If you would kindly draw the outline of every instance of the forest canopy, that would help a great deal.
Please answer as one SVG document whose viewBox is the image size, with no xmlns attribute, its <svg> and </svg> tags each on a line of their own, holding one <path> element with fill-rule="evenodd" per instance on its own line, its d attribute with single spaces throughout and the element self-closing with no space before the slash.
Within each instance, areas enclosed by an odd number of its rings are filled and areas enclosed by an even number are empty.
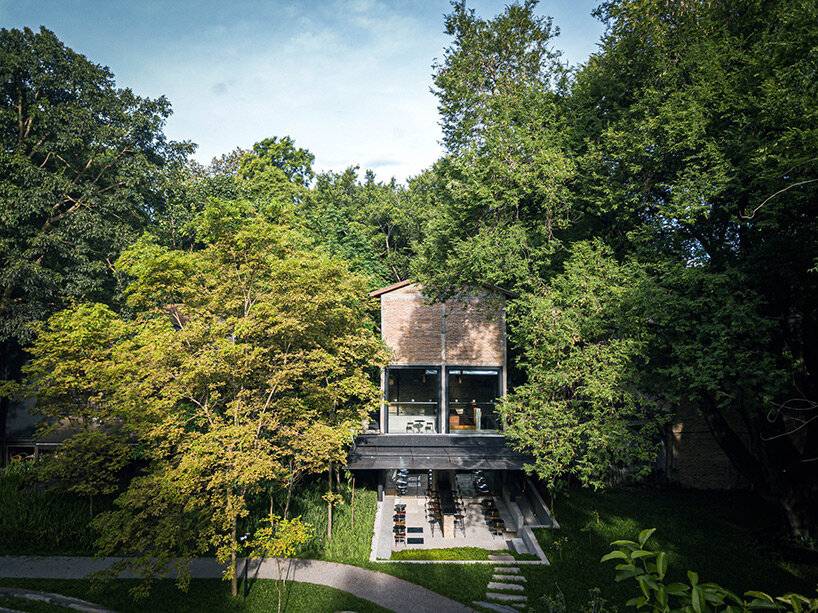
<svg viewBox="0 0 818 613">
<path fill-rule="evenodd" d="M 793 536 L 814 538 L 818 501 L 818 200 L 818 5 L 812 0 L 608 1 L 595 10 L 606 29 L 597 52 L 581 65 L 567 66 L 559 53 L 558 28 L 525 0 L 490 18 L 481 18 L 464 1 L 454 2 L 443 26 L 451 41 L 433 70 L 445 155 L 403 186 L 357 168 L 316 173 L 313 154 L 288 135 L 270 136 L 202 165 L 188 159 L 193 145 L 169 142 L 161 131 L 171 105 L 116 88 L 111 72 L 66 48 L 51 31 L 1 30 L 0 183 L 0 323 L 5 379 L 16 379 L 25 348 L 34 359 L 28 376 L 59 376 L 46 362 L 74 328 L 105 338 L 86 375 L 102 377 L 99 388 L 129 361 L 110 352 L 131 351 L 157 370 L 147 379 L 128 374 L 133 386 L 121 407 L 155 403 L 171 411 L 170 421 L 146 412 L 152 461 L 159 467 L 182 448 L 183 413 L 211 445 L 261 423 L 252 454 L 274 442 L 259 435 L 269 421 L 308 413 L 336 444 L 311 465 L 329 467 L 341 457 L 342 433 L 365 414 L 377 387 L 368 368 L 384 361 L 366 291 L 410 277 L 420 281 L 436 300 L 456 297 L 480 282 L 506 287 L 521 297 L 509 308 L 510 340 L 520 376 L 501 409 L 510 441 L 535 457 L 528 469 L 554 487 L 569 479 L 602 487 L 615 469 L 649 473 L 668 417 L 683 402 L 701 411 L 715 440 L 757 493 L 777 502 Z M 258 367 L 295 351 L 301 361 L 287 361 L 286 385 L 270 396 L 280 414 L 262 410 L 271 381 L 258 376 Z M 243 513 L 239 496 L 218 501 L 212 540 L 230 550 L 231 523 Z M 259 463 L 259 481 L 285 484 L 292 468 L 280 448 L 271 464 Z M 122 499 L 123 509 L 134 509 L 149 488 L 167 493 L 166 484 L 144 482 Z M 200 404 L 207 389 L 219 403 L 222 422 L 209 422 Z M 241 360 L 240 379 L 220 379 L 218 360 Z M 184 362 L 191 381 L 169 380 L 169 372 Z M 183 333 L 174 335 L 163 309 L 171 305 Z M 122 515 L 111 516 L 112 533 L 129 534 Z M 309 295 L 329 309 L 327 317 L 311 310 Z M 80 362 L 88 357 L 66 345 L 59 349 Z M 89 317 L 107 325 L 88 331 Z M 278 300 L 291 295 L 295 311 Z"/>
</svg>

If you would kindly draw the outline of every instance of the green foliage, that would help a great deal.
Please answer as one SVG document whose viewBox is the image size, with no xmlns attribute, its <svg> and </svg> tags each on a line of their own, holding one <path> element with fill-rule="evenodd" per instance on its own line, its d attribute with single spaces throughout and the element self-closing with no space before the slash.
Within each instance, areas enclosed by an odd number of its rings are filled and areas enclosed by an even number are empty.
<svg viewBox="0 0 818 613">
<path fill-rule="evenodd" d="M 434 81 L 440 104 L 445 145 L 450 152 L 457 152 L 482 140 L 487 127 L 498 121 L 522 123 L 528 119 L 529 107 L 537 104 L 537 98 L 563 71 L 559 61 L 559 53 L 550 48 L 551 39 L 559 33 L 552 26 L 551 19 L 534 16 L 535 0 L 527 0 L 522 4 L 511 4 L 492 21 L 477 18 L 473 9 L 467 9 L 465 1 L 452 2 L 452 12 L 445 17 L 445 33 L 455 39 L 446 50 L 443 63 L 435 65 Z"/>
<path fill-rule="evenodd" d="M 601 562 L 616 561 L 616 582 L 634 578 L 642 594 L 631 599 L 625 604 L 640 610 L 648 610 L 654 613 L 719 613 L 738 613 L 765 610 L 801 612 L 818 611 L 818 598 L 811 599 L 792 593 L 775 598 L 765 593 L 753 590 L 746 592 L 743 598 L 713 582 L 701 583 L 697 572 L 687 571 L 688 583 L 675 582 L 666 584 L 665 579 L 668 567 L 666 552 L 649 550 L 644 547 L 656 529 L 647 529 L 639 532 L 638 541 L 618 540 L 610 544 L 615 548 L 601 558 Z"/>
<path fill-rule="evenodd" d="M 546 567 L 521 567 L 528 580 L 527 596 L 534 603 L 544 596 L 555 597 L 558 589 L 563 592 L 568 611 L 584 611 L 589 587 L 597 586 L 606 601 L 621 605 L 639 592 L 632 580 L 616 583 L 613 572 L 605 573 L 598 563 L 599 559 L 611 550 L 610 542 L 634 537 L 644 525 L 657 526 L 648 546 L 666 553 L 668 566 L 665 583 L 686 582 L 685 569 L 695 569 L 699 574 L 736 593 L 743 593 L 752 588 L 771 593 L 795 592 L 810 593 L 818 582 L 818 567 L 814 564 L 796 564 L 787 560 L 785 550 L 773 534 L 780 517 L 775 507 L 745 492 L 710 492 L 648 486 L 642 487 L 612 488 L 602 491 L 571 489 L 561 499 L 557 512 L 561 528 L 536 530 L 536 536 L 551 564 Z M 557 542 L 563 538 L 561 558 Z"/>
<path fill-rule="evenodd" d="M 453 4 L 453 12 L 446 17 L 446 30 L 454 39 L 441 64 L 436 66 L 435 82 L 448 154 L 431 169 L 435 187 L 429 198 L 434 203 L 426 229 L 426 237 L 414 266 L 415 275 L 440 297 L 448 297 L 467 287 L 486 282 L 518 290 L 532 286 L 550 267 L 559 245 L 555 232 L 567 224 L 567 184 L 573 176 L 574 164 L 565 150 L 560 113 L 561 88 L 566 72 L 549 44 L 554 35 L 550 20 L 534 15 L 535 1 L 509 5 L 503 13 L 490 22 L 479 18 L 461 2 Z"/>
<path fill-rule="evenodd" d="M 91 527 L 87 501 L 64 489 L 45 482 L 44 465 L 28 461 L 12 462 L 0 470 L 0 499 L 4 500 L 0 508 L 0 555 L 91 555 L 97 534 Z M 104 511 L 111 507 L 111 496 L 98 497 L 95 505 L 97 512 Z"/>
<path fill-rule="evenodd" d="M 426 196 L 434 205 L 413 272 L 439 299 L 457 294 L 482 281 L 513 288 L 535 313 L 556 297 L 569 306 L 588 297 L 581 277 L 598 278 L 595 269 L 577 270 L 577 251 L 588 241 L 606 245 L 623 278 L 607 282 L 624 289 L 628 304 L 608 303 L 609 336 L 602 342 L 580 335 L 576 345 L 556 342 L 582 332 L 575 316 L 560 316 L 551 324 L 541 309 L 539 320 L 521 308 L 515 343 L 527 367 L 543 345 L 562 348 L 566 357 L 542 363 L 555 374 L 535 375 L 517 396 L 508 422 L 535 451 L 535 417 L 545 415 L 553 427 L 564 414 L 552 401 L 581 392 L 579 405 L 593 412 L 645 401 L 668 409 L 687 401 L 701 410 L 716 439 L 743 475 L 768 496 L 779 499 L 793 534 L 808 539 L 814 530 L 816 475 L 809 462 L 817 456 L 818 362 L 812 348 L 818 341 L 816 205 L 818 62 L 818 7 L 813 0 L 785 0 L 693 3 L 611 0 L 596 11 L 607 27 L 598 52 L 579 68 L 568 73 L 550 49 L 551 23 L 534 15 L 534 1 L 511 6 L 492 20 L 481 19 L 458 2 L 445 22 L 452 39 L 435 76 L 448 155 L 436 164 Z M 587 473 L 565 449 L 577 448 L 553 429 L 555 457 L 543 475 L 567 471 Z M 566 427 L 567 439 L 575 432 L 572 407 Z M 610 440 L 629 434 L 620 426 Z M 533 422 L 515 426 L 517 417 Z"/>
<path fill-rule="evenodd" d="M 326 172 L 319 175 L 312 190 L 307 194 L 301 213 L 306 229 L 327 252 L 348 261 L 353 269 L 367 275 L 378 285 L 408 278 L 411 258 L 422 239 L 422 226 L 429 207 L 425 200 L 414 195 L 423 183 L 421 179 L 414 179 L 409 190 L 399 187 L 393 179 L 390 183 L 376 182 L 372 171 L 366 171 L 363 182 L 357 178 L 357 167 L 349 167 L 342 173 Z"/>
<path fill-rule="evenodd" d="M 181 159 L 192 147 L 166 141 L 161 129 L 171 110 L 167 99 L 143 99 L 128 89 L 116 89 L 112 72 L 65 47 L 52 32 L 44 28 L 38 32 L 0 29 L 0 199 L 2 210 L 0 225 L 0 340 L 33 338 L 27 324 L 41 320 L 71 299 L 110 300 L 114 290 L 113 261 L 149 222 L 154 212 L 162 209 L 159 170 L 168 161 Z"/>
<path fill-rule="evenodd" d="M 49 319 L 47 325 L 39 324 L 33 327 L 38 334 L 31 350 L 39 359 L 26 365 L 23 370 L 27 380 L 23 386 L 9 386 L 9 393 L 16 393 L 35 398 L 35 412 L 41 417 L 40 437 L 56 434 L 65 441 L 45 462 L 43 479 L 55 479 L 71 492 L 87 496 L 89 501 L 89 514 L 93 516 L 93 501 L 95 496 L 115 493 L 118 489 L 122 471 L 133 459 L 127 435 L 121 430 L 116 411 L 106 405 L 105 386 L 112 384 L 104 366 L 112 357 L 113 349 L 125 333 L 116 316 L 108 307 L 98 304 L 78 304 L 57 313 Z"/>
<path fill-rule="evenodd" d="M 293 205 L 302 202 L 307 188 L 314 175 L 312 168 L 314 157 L 307 149 L 296 148 L 295 143 L 288 135 L 280 139 L 276 137 L 265 139 L 255 144 L 251 152 L 241 157 L 238 166 L 238 174 L 246 182 L 250 196 L 267 210 L 267 214 L 273 219 L 291 209 Z"/>
<path fill-rule="evenodd" d="M 344 458 L 345 446 L 379 395 L 367 372 L 383 360 L 384 352 L 366 315 L 365 281 L 349 272 L 343 263 L 300 249 L 297 236 L 287 229 L 268 223 L 249 203 L 213 201 L 194 222 L 204 247 L 195 251 L 174 251 L 145 238 L 122 255 L 117 270 L 133 279 L 127 290 L 128 303 L 137 315 L 132 321 L 117 318 L 97 304 L 59 313 L 50 325 L 78 333 L 42 335 L 32 350 L 31 387 L 63 389 L 66 372 L 74 373 L 84 395 L 106 400 L 95 405 L 100 417 L 95 432 L 114 422 L 138 443 L 149 466 L 118 499 L 116 509 L 95 519 L 102 553 L 133 552 L 138 570 L 149 577 L 175 559 L 180 570 L 187 558 L 212 550 L 222 559 L 236 559 L 236 523 L 248 514 L 248 495 L 293 483 L 297 474 L 320 471 Z M 88 315 L 92 311 L 108 313 L 107 328 Z M 59 355 L 64 364 L 50 371 L 54 355 Z M 69 402 L 65 414 L 79 410 Z"/>
<path fill-rule="evenodd" d="M 600 244 L 577 243 L 562 275 L 541 293 L 523 298 L 512 307 L 514 341 L 523 349 L 521 364 L 529 380 L 514 390 L 498 409 L 507 425 L 506 434 L 519 447 L 533 453 L 535 461 L 529 469 L 553 488 L 569 474 L 585 485 L 604 486 L 613 467 L 628 468 L 641 475 L 648 472 L 660 440 L 663 410 L 660 404 L 640 391 L 640 380 L 635 376 L 644 366 L 643 356 L 649 336 L 649 327 L 640 305 L 648 280 L 639 266 L 618 264 Z"/>
</svg>

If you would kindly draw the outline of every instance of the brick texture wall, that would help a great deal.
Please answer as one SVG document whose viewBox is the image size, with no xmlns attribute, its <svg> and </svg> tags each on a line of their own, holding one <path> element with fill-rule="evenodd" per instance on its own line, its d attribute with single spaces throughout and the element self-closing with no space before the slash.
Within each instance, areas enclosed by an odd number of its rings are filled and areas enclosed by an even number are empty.
<svg viewBox="0 0 818 613">
<path fill-rule="evenodd" d="M 477 292 L 461 303 L 457 301 L 448 301 L 445 307 L 441 304 L 428 304 L 425 300 L 419 285 L 412 284 L 381 295 L 381 318 L 383 339 L 392 351 L 391 363 L 396 365 L 439 364 L 445 362 L 449 364 L 489 366 L 504 366 L 504 321 L 503 317 L 504 297 L 484 291 Z M 443 322 L 444 309 L 446 314 L 445 336 Z"/>
<path fill-rule="evenodd" d="M 686 402 L 682 402 L 675 412 L 669 428 L 669 442 L 668 449 L 669 475 L 671 480 L 685 487 L 704 489 L 730 489 L 747 487 L 748 483 L 736 469 L 713 437 L 704 418 L 697 409 Z M 739 423 L 731 423 L 739 435 L 744 434 Z"/>
</svg>

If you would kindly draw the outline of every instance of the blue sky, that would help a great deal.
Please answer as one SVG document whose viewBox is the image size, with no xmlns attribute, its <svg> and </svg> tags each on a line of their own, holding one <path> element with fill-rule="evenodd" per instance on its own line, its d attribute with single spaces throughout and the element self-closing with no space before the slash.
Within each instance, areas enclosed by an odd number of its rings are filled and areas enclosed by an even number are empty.
<svg viewBox="0 0 818 613">
<path fill-rule="evenodd" d="M 449 42 L 443 31 L 443 15 L 451 9 L 448 0 L 319 0 L 296 2 L 249 0 L 129 0 L 0 0 L 0 26 L 10 28 L 47 26 L 72 49 L 113 70 L 118 84 L 150 97 L 168 96 L 175 110 L 164 131 L 171 139 L 195 141 L 199 146 L 195 157 L 203 163 L 238 146 L 247 147 L 266 137 L 288 135 L 316 156 L 316 169 L 341 171 L 351 164 L 373 169 L 382 181 L 394 176 L 402 181 L 432 164 L 441 154 L 436 98 L 430 93 L 432 64 Z M 596 49 L 603 27 L 589 15 L 598 0 L 542 0 L 536 12 L 552 16 L 562 35 L 555 42 L 571 64 L 582 62 Z M 504 1 L 474 0 L 468 4 L 485 18 L 503 11 Z"/>
</svg>

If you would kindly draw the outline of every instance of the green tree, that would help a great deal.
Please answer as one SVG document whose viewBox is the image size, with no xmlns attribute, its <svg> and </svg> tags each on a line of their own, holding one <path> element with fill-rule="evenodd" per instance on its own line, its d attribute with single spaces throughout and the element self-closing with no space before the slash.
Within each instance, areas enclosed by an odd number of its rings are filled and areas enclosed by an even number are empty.
<svg viewBox="0 0 818 613">
<path fill-rule="evenodd" d="M 309 466 L 300 470 L 323 470 L 343 455 L 343 448 L 379 395 L 368 370 L 384 360 L 384 352 L 368 318 L 365 281 L 349 272 L 345 264 L 306 250 L 298 233 L 269 223 L 251 204 L 213 201 L 195 221 L 197 240 L 206 246 L 198 250 L 171 250 L 146 237 L 127 250 L 117 262 L 117 271 L 129 277 L 128 302 L 136 317 L 132 320 L 115 319 L 115 327 L 125 331 L 106 356 L 84 372 L 83 386 L 104 391 L 110 418 L 119 420 L 149 465 L 116 501 L 116 510 L 98 515 L 94 522 L 102 535 L 98 544 L 102 553 L 125 552 L 136 556 L 130 563 L 149 578 L 173 561 L 214 550 L 219 558 L 229 562 L 228 573 L 236 590 L 237 531 L 247 512 L 248 497 L 264 492 L 271 482 L 285 488 L 293 479 L 293 457 L 304 463 L 304 440 L 314 443 Z M 53 335 L 32 348 L 34 369 L 39 367 L 37 385 L 48 386 L 51 380 L 39 364 L 63 344 L 63 335 Z M 65 368 L 76 368 L 68 354 Z M 57 314 L 72 320 L 73 313 Z"/>
<path fill-rule="evenodd" d="M 639 376 L 646 364 L 645 352 L 652 335 L 644 310 L 644 297 L 653 291 L 650 279 L 638 265 L 619 265 L 600 244 L 577 243 L 563 273 L 548 287 L 524 297 L 512 306 L 512 337 L 522 349 L 521 364 L 527 375 L 527 381 L 515 389 L 498 408 L 507 426 L 506 433 L 516 445 L 533 453 L 534 463 L 529 468 L 551 488 L 555 488 L 570 475 L 583 484 L 601 488 L 609 480 L 612 468 L 627 469 L 643 475 L 649 472 L 661 438 L 665 411 L 659 398 L 647 396 Z"/>
<path fill-rule="evenodd" d="M 112 73 L 66 47 L 49 29 L 33 30 L 0 29 L 0 378 L 17 378 L 26 355 L 19 348 L 34 337 L 29 324 L 42 321 L 72 300 L 111 302 L 117 287 L 112 265 L 123 248 L 132 242 L 164 207 L 161 170 L 169 161 L 181 161 L 193 146 L 166 141 L 162 128 L 172 109 L 164 97 L 153 100 L 137 96 L 130 89 L 117 89 Z M 0 432 L 5 436 L 8 396 L 0 396 Z"/>
<path fill-rule="evenodd" d="M 633 265 L 650 281 L 632 286 L 629 299 L 645 328 L 617 324 L 614 338 L 640 346 L 645 360 L 618 360 L 620 389 L 670 407 L 686 398 L 701 409 L 717 441 L 759 493 L 779 503 L 794 536 L 810 537 L 818 507 L 818 480 L 811 464 L 818 455 L 818 362 L 813 348 L 818 340 L 816 207 L 818 131 L 816 127 L 818 8 L 811 0 L 676 3 L 617 0 L 603 3 L 597 12 L 608 28 L 597 53 L 569 75 L 553 66 L 537 41 L 547 42 L 551 24 L 533 17 L 533 2 L 510 8 L 492 21 L 482 21 L 458 4 L 448 19 L 455 40 L 438 69 L 442 119 L 450 154 L 436 166 L 435 206 L 416 268 L 421 279 L 441 296 L 454 294 L 478 280 L 516 288 L 536 314 L 539 301 L 583 299 L 588 287 L 565 279 L 586 277 L 589 287 L 599 280 L 596 266 L 575 256 L 583 241 L 600 240 L 625 273 Z M 545 345 L 558 348 L 559 332 L 522 312 L 516 334 L 525 363 Z M 546 399 L 559 393 L 563 382 L 538 370 L 528 372 Z M 494 79 L 476 79 L 493 66 L 510 66 L 516 82 L 494 87 Z M 591 373 L 593 354 L 583 348 L 574 373 Z M 580 317 L 560 317 L 565 335 L 591 314 L 573 311 Z M 605 401 L 591 396 L 587 400 L 602 410 Z M 505 27 L 516 14 L 519 28 Z M 612 292 L 620 281 L 605 282 Z"/>
<path fill-rule="evenodd" d="M 652 352 L 651 372 L 668 394 L 692 398 L 704 414 L 717 441 L 758 492 L 780 503 L 793 534 L 807 538 L 812 533 L 818 505 L 818 480 L 810 462 L 818 456 L 818 362 L 812 348 L 818 341 L 817 279 L 813 271 L 818 253 L 816 152 L 818 145 L 816 58 L 818 7 L 811 1 L 663 3 L 622 1 L 604 3 L 598 12 L 608 28 L 600 50 L 578 73 L 571 94 L 572 140 L 579 177 L 572 190 L 572 206 L 583 213 L 589 229 L 612 244 L 619 255 L 632 255 L 651 265 L 666 294 L 667 314 Z"/>
<path fill-rule="evenodd" d="M 282 518 L 271 514 L 267 519 L 268 525 L 261 528 L 255 533 L 252 543 L 252 557 L 271 557 L 275 560 L 277 574 L 275 579 L 275 583 L 278 595 L 278 611 L 281 611 L 282 594 L 286 587 L 286 580 L 289 573 L 289 563 L 284 562 L 294 556 L 299 546 L 307 542 L 311 535 L 313 525 L 304 523 L 300 517 L 292 519 Z"/>
<path fill-rule="evenodd" d="M 45 463 L 45 477 L 56 479 L 71 492 L 89 497 L 89 514 L 93 516 L 93 500 L 96 495 L 114 493 L 118 488 L 122 470 L 132 459 L 129 441 L 119 422 L 106 405 L 107 373 L 104 368 L 111 360 L 113 350 L 125 331 L 115 314 L 104 304 L 83 304 L 70 307 L 53 315 L 46 324 L 35 325 L 36 339 L 30 351 L 39 358 L 23 368 L 27 385 L 7 385 L 9 395 L 23 394 L 34 399 L 36 412 L 42 419 L 39 436 L 55 433 L 67 436 L 66 440 Z"/>
<path fill-rule="evenodd" d="M 251 152 L 241 157 L 238 166 L 238 175 L 246 182 L 250 197 L 267 206 L 269 215 L 276 218 L 283 213 L 292 211 L 293 207 L 302 201 L 314 176 L 312 165 L 315 158 L 308 150 L 296 147 L 293 139 L 286 136 L 280 139 L 276 137 L 268 138 L 256 143 Z"/>
<path fill-rule="evenodd" d="M 479 18 L 461 2 L 454 4 L 452 13 L 446 17 L 446 31 L 454 38 L 434 76 L 447 154 L 432 170 L 436 186 L 431 195 L 434 203 L 425 231 L 426 235 L 414 268 L 416 275 L 441 297 L 453 295 L 462 289 L 485 281 L 520 291 L 535 286 L 538 279 L 553 272 L 555 255 L 561 247 L 555 233 L 569 222 L 566 185 L 573 175 L 573 162 L 565 151 L 561 110 L 567 73 L 550 45 L 557 33 L 549 19 L 535 15 L 536 2 L 529 1 L 512 5 L 491 21 Z"/>
<path fill-rule="evenodd" d="M 412 191 L 397 185 L 394 179 L 387 183 L 375 181 L 374 173 L 366 171 L 362 182 L 358 177 L 358 167 L 349 167 L 342 173 L 326 172 L 319 175 L 302 208 L 301 218 L 309 232 L 330 254 L 347 260 L 354 269 L 370 276 L 375 286 L 408 278 L 411 260 L 421 240 L 423 220 L 428 208 L 426 201 L 413 196 Z"/>
<path fill-rule="evenodd" d="M 30 340 L 27 324 L 41 320 L 69 299 L 107 301 L 113 292 L 114 279 L 111 268 L 120 250 L 135 239 L 164 203 L 155 188 L 159 169 L 170 159 L 177 159 L 190 150 L 190 146 L 167 142 L 161 130 L 171 111 L 167 99 L 143 99 L 128 89 L 116 89 L 112 72 L 65 47 L 52 32 L 43 28 L 38 32 L 0 29 L 0 197 L 3 206 L 0 221 L 0 340 Z"/>
</svg>

